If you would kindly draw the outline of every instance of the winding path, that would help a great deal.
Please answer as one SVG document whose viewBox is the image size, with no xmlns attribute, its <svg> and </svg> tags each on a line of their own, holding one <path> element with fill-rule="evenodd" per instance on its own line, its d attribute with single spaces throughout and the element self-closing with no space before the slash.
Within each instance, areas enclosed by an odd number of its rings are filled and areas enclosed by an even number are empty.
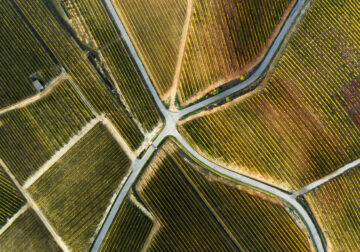
<svg viewBox="0 0 360 252">
<path fill-rule="evenodd" d="M 277 51 L 278 51 L 285 37 L 303 8 L 305 4 L 305 0 L 298 0 L 275 40 L 261 63 L 255 72 L 246 80 L 231 88 L 212 97 L 177 112 L 172 112 L 166 109 L 154 87 L 132 43 L 130 38 L 115 9 L 111 0 L 103 0 L 115 23 L 123 37 L 135 62 L 144 78 L 146 84 L 165 120 L 165 126 L 160 133 L 140 159 L 135 159 L 132 172 L 119 192 L 114 203 L 101 228 L 90 251 L 99 251 L 102 243 L 122 203 L 136 179 L 147 162 L 155 152 L 157 147 L 166 137 L 171 136 L 175 137 L 180 144 L 193 156 L 221 175 L 225 175 L 250 186 L 273 195 L 283 200 L 292 206 L 298 213 L 307 226 L 316 247 L 318 251 L 323 252 L 324 250 L 320 236 L 312 220 L 309 215 L 299 202 L 295 199 L 294 195 L 286 193 L 272 186 L 221 167 L 213 163 L 197 153 L 177 131 L 176 124 L 179 119 L 184 116 L 206 107 L 232 94 L 245 88 L 261 77 L 265 73 Z"/>
</svg>

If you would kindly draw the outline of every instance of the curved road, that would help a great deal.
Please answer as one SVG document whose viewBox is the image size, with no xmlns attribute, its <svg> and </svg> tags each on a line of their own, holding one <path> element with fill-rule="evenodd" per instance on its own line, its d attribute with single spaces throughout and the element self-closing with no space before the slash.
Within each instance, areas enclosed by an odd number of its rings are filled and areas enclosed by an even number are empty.
<svg viewBox="0 0 360 252">
<path fill-rule="evenodd" d="M 146 71 L 132 43 L 130 38 L 119 17 L 115 9 L 111 0 L 103 0 L 107 8 L 125 41 L 134 60 L 144 78 L 146 84 L 156 103 L 165 119 L 165 127 L 150 146 L 141 159 L 136 159 L 133 164 L 133 170 L 118 194 L 98 234 L 92 247 L 91 251 L 98 251 L 122 203 L 143 167 L 156 150 L 156 148 L 166 137 L 171 136 L 175 137 L 182 146 L 193 156 L 218 173 L 232 178 L 257 189 L 271 194 L 283 200 L 292 206 L 298 213 L 307 226 L 316 247 L 318 251 L 323 252 L 324 250 L 319 234 L 309 215 L 303 207 L 298 202 L 293 195 L 286 193 L 272 186 L 221 167 L 213 163 L 197 153 L 178 132 L 176 126 L 176 122 L 182 117 L 188 114 L 201 109 L 230 95 L 245 88 L 251 84 L 264 74 L 283 41 L 305 4 L 305 0 L 298 0 L 275 40 L 261 63 L 255 72 L 246 80 L 231 88 L 212 97 L 177 112 L 168 111 L 163 104 Z"/>
</svg>

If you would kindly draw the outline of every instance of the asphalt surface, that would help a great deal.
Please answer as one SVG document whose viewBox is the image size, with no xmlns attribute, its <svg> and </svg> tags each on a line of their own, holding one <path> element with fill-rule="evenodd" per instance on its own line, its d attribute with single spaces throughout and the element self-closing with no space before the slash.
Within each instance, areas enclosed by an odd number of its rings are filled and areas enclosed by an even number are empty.
<svg viewBox="0 0 360 252">
<path fill-rule="evenodd" d="M 284 192 L 270 185 L 240 174 L 234 172 L 219 166 L 213 163 L 197 153 L 179 133 L 176 128 L 176 124 L 179 119 L 186 115 L 202 109 L 226 97 L 247 87 L 260 78 L 266 71 L 275 55 L 296 19 L 299 15 L 305 4 L 305 0 L 298 0 L 278 35 L 263 60 L 252 75 L 247 79 L 239 84 L 216 95 L 177 112 L 168 111 L 162 102 L 134 47 L 130 38 L 115 9 L 111 0 L 104 0 L 106 6 L 128 47 L 131 54 L 141 73 L 150 92 L 165 120 L 165 126 L 161 132 L 141 158 L 134 161 L 132 167 L 133 169 L 117 196 L 96 238 L 91 251 L 98 251 L 122 203 L 136 179 L 147 162 L 155 152 L 157 147 L 166 137 L 171 136 L 175 137 L 180 144 L 192 155 L 207 166 L 220 174 L 231 178 L 262 191 L 273 195 L 283 200 L 293 207 L 298 213 L 306 225 L 311 235 L 315 245 L 318 251 L 323 252 L 324 250 L 319 234 L 312 220 L 309 215 L 299 202 L 295 199 L 294 195 Z"/>
</svg>

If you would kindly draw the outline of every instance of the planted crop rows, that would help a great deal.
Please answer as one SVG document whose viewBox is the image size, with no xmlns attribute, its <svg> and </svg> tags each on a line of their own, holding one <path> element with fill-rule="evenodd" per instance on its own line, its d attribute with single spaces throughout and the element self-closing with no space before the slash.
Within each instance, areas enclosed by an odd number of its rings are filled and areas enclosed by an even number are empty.
<svg viewBox="0 0 360 252">
<path fill-rule="evenodd" d="M 88 7 L 81 6 L 89 26 L 93 29 L 106 29 L 100 33 L 100 32 L 93 30 L 93 35 L 96 40 L 104 44 L 104 55 L 107 55 L 109 67 L 112 70 L 120 89 L 123 90 L 125 99 L 130 99 L 126 96 L 131 95 L 132 99 L 126 101 L 130 111 L 134 116 L 129 113 L 114 90 L 108 85 L 104 81 L 87 59 L 86 56 L 67 32 L 52 15 L 43 0 L 35 0 L 31 4 L 25 1 L 17 3 L 27 18 L 49 47 L 52 52 L 73 78 L 75 83 L 91 104 L 98 113 L 105 113 L 129 145 L 133 150 L 137 149 L 140 145 L 144 137 L 142 133 L 134 121 L 139 120 L 146 130 L 152 129 L 159 121 L 159 115 L 156 107 L 147 91 L 144 87 L 140 79 L 127 54 L 123 45 L 119 46 L 115 44 L 117 54 L 114 53 L 114 49 L 106 47 L 107 38 L 105 34 L 117 32 L 115 31 L 110 19 L 104 11 L 104 6 L 98 2 L 87 3 Z M 44 16 L 41 20 L 37 18 L 37 12 Z M 89 12 L 95 15 L 85 14 Z M 138 102 L 140 96 L 142 102 Z M 120 43 L 120 40 L 113 42 Z"/>
<path fill-rule="evenodd" d="M 187 4 L 187 0 L 149 0 L 145 1 L 141 0 L 115 0 L 114 3 L 118 12 L 122 19 L 127 30 L 139 52 L 141 57 L 161 96 L 165 94 L 172 85 L 180 43 L 183 28 L 185 20 Z"/>
<path fill-rule="evenodd" d="M 205 112 L 182 124 L 181 129 L 193 145 L 217 162 L 238 172 L 253 176 L 288 190 L 298 189 L 326 175 L 359 157 L 360 153 L 360 129 L 345 106 L 354 107 L 353 113 L 357 113 L 357 107 L 348 103 L 357 102 L 357 98 L 349 99 L 345 97 L 343 91 L 360 73 L 360 64 L 356 59 L 360 57 L 359 6 L 356 1 L 337 1 L 317 0 L 312 5 L 303 21 L 292 38 L 285 52 L 265 87 L 253 95 L 210 112 Z"/>
<path fill-rule="evenodd" d="M 110 90 L 105 86 L 100 77 L 88 61 L 82 59 L 74 68 L 70 70 L 70 74 L 73 78 L 75 83 L 79 88 L 86 98 L 94 107 L 97 113 L 104 113 L 109 120 L 113 123 L 118 131 L 133 150 L 138 148 L 143 140 L 144 136 L 130 116 L 128 112 L 121 105 L 112 94 Z"/>
<path fill-rule="evenodd" d="M 236 247 L 205 204 L 199 197 L 182 173 L 178 165 L 172 157 L 162 151 L 158 155 L 156 159 L 152 161 L 147 170 L 141 178 L 141 182 L 136 184 L 136 192 L 145 205 L 160 223 L 161 227 L 153 239 L 149 250 L 170 250 L 174 248 L 185 251 L 187 248 L 191 248 L 195 251 L 208 251 L 212 250 L 221 251 L 234 251 Z"/>
<path fill-rule="evenodd" d="M 157 108 L 145 86 L 141 77 L 137 69 L 133 63 L 123 43 L 123 41 L 115 27 L 102 2 L 93 0 L 89 1 L 79 0 L 73 0 L 89 28 L 90 32 L 93 36 L 96 44 L 115 83 L 119 89 L 125 104 L 129 106 L 129 111 L 133 113 L 137 119 L 147 131 L 151 131 L 158 123 L 160 118 L 158 113 Z"/>
<path fill-rule="evenodd" d="M 147 216 L 142 213 L 140 209 L 136 206 L 135 206 L 129 199 L 125 200 L 117 214 L 113 223 L 110 229 L 100 250 L 101 251 L 139 251 L 141 250 L 149 235 L 153 226 L 152 222 Z"/>
<path fill-rule="evenodd" d="M 358 167 L 346 173 L 307 193 L 305 197 L 325 237 L 328 248 L 328 251 L 355 251 L 360 249 L 360 218 L 359 214 L 360 210 L 360 204 L 359 200 L 360 190 L 360 168 Z"/>
<path fill-rule="evenodd" d="M 80 49 L 75 42 L 67 32 L 60 24 L 53 15 L 46 5 L 44 0 L 34 0 L 30 1 L 14 0 L 14 1 L 21 11 L 26 19 L 32 26 L 37 33 L 41 38 L 59 62 L 67 69 L 69 68 L 79 60 L 82 55 Z"/>
<path fill-rule="evenodd" d="M 92 238 L 96 235 L 96 231 L 113 196 L 121 181 L 127 173 L 130 167 L 130 160 L 111 135 L 101 123 L 99 123 L 92 129 L 58 161 L 37 180 L 34 184 L 29 187 L 29 191 L 52 225 L 58 234 L 71 249 L 75 251 L 86 251 L 91 247 Z"/>
<path fill-rule="evenodd" d="M 9 1 L 2 0 L 0 6 L 0 14 L 1 18 L 0 25 L 0 50 L 1 54 L 0 63 L 0 76 L 1 80 L 0 91 L 0 107 L 10 105 L 35 93 L 36 91 L 30 78 L 32 76 L 38 78 L 44 83 L 48 82 L 57 75 L 60 71 L 54 62 L 28 26 L 22 19 L 13 6 Z"/>
<path fill-rule="evenodd" d="M 179 94 L 181 102 L 193 101 L 192 97 L 204 90 L 208 92 L 220 85 L 237 78 L 251 70 L 262 58 L 268 49 L 273 39 L 281 19 L 291 2 L 295 1 L 287 0 L 255 0 L 251 1 L 231 0 L 194 0 L 193 12 L 188 35 L 180 78 Z"/>
<path fill-rule="evenodd" d="M 259 251 L 266 250 L 270 247 L 275 251 L 309 251 L 314 249 L 308 233 L 298 217 L 286 210 L 290 207 L 273 197 L 241 185 L 219 176 L 204 168 L 199 166 L 174 143 L 168 140 L 163 145 L 157 153 L 134 186 L 134 192 L 154 217 L 160 226 L 152 236 L 148 236 L 147 245 L 147 250 L 170 250 L 174 248 L 181 250 L 192 249 L 202 251 L 212 250 L 231 251 L 237 250 L 244 251 Z M 121 244 L 131 244 L 141 247 L 143 242 L 135 243 L 134 237 L 143 237 L 144 231 L 149 229 L 148 223 L 134 231 L 128 232 L 126 220 L 130 219 L 139 218 L 139 208 L 124 219 L 130 206 L 128 198 L 119 210 L 117 219 L 106 239 L 105 247 L 118 246 L 119 239 L 114 237 L 121 237 Z M 138 226 L 139 220 L 132 222 Z M 145 219 L 144 214 L 140 219 Z"/>
<path fill-rule="evenodd" d="M 30 176 L 46 161 L 86 124 L 90 120 L 92 116 L 90 111 L 78 96 L 69 81 L 64 81 L 55 88 L 50 95 L 48 95 L 40 100 L 25 107 L 11 111 L 0 116 L 0 120 L 1 124 L 0 129 L 0 156 L 21 184 Z"/>
<path fill-rule="evenodd" d="M 12 217 L 21 207 L 25 202 L 24 198 L 4 170 L 0 165 L 0 228 L 6 223 L 8 219 Z"/>
<path fill-rule="evenodd" d="M 44 251 L 53 252 L 62 251 L 58 246 L 42 222 L 36 214 L 32 209 L 28 209 L 14 221 L 10 227 L 3 232 L 0 236 L 0 251 L 6 252 L 21 251 Z"/>
</svg>

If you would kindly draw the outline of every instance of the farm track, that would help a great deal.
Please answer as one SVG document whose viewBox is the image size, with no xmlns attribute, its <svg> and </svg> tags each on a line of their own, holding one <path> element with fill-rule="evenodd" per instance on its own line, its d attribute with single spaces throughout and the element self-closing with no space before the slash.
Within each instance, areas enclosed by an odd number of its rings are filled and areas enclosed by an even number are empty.
<svg viewBox="0 0 360 252">
<path fill-rule="evenodd" d="M 177 56 L 177 60 L 176 64 L 175 73 L 172 85 L 169 91 L 168 91 L 170 98 L 170 108 L 171 110 L 175 110 L 175 103 L 177 90 L 180 79 L 180 74 L 186 46 L 186 41 L 187 41 L 190 24 L 192 14 L 193 10 L 193 4 L 194 0 L 188 0 L 187 8 L 187 12 L 185 22 L 185 24 L 183 28 L 181 41 L 180 44 L 179 52 Z"/>
<path fill-rule="evenodd" d="M 62 73 L 51 81 L 45 89 L 44 91 L 39 93 L 35 95 L 20 101 L 19 102 L 9 106 L 2 109 L 0 109 L 0 115 L 16 109 L 22 108 L 28 106 L 28 105 L 36 102 L 37 101 L 50 94 L 53 89 L 59 84 L 63 81 L 69 79 L 69 77 L 66 72 L 62 72 Z"/>
<path fill-rule="evenodd" d="M 354 161 L 350 163 L 349 163 L 333 172 L 322 178 L 315 181 L 304 187 L 293 193 L 293 194 L 295 197 L 303 195 L 316 188 L 339 176 L 352 169 L 360 165 L 360 159 L 358 159 Z"/>
<path fill-rule="evenodd" d="M 0 235 L 6 231 L 16 219 L 20 216 L 28 209 L 29 209 L 29 205 L 28 203 L 24 203 L 26 204 L 20 208 L 6 223 L 0 230 Z"/>
<path fill-rule="evenodd" d="M 306 0 L 298 0 L 276 38 L 269 49 L 266 55 L 254 73 L 246 80 L 214 96 L 176 112 L 169 111 L 163 104 L 146 71 L 126 30 L 115 9 L 111 0 L 103 0 L 109 12 L 122 35 L 131 55 L 140 71 L 151 94 L 158 107 L 165 119 L 165 126 L 146 151 L 141 158 L 136 158 L 136 152 L 132 152 L 122 138 L 117 140 L 121 146 L 134 162 L 132 171 L 121 188 L 118 192 L 109 212 L 90 251 L 98 251 L 123 201 L 128 194 L 136 179 L 152 156 L 156 152 L 157 148 L 166 137 L 172 136 L 181 144 L 185 151 L 217 173 L 277 197 L 291 205 L 299 214 L 307 226 L 318 251 L 324 251 L 323 245 L 318 232 L 310 216 L 301 204 L 296 200 L 297 196 L 302 195 L 320 186 L 360 164 L 360 159 L 354 161 L 330 174 L 310 184 L 291 194 L 283 191 L 275 187 L 243 175 L 231 171 L 213 163 L 202 156 L 181 136 L 176 127 L 177 122 L 183 117 L 200 110 L 205 109 L 210 105 L 224 99 L 228 96 L 244 89 L 256 81 L 265 74 L 291 28 L 305 5 Z M 26 191 L 27 185 L 22 186 L 18 183 L 1 159 L 0 162 L 5 168 L 7 172 L 28 201 L 28 206 L 34 209 L 59 245 L 64 251 L 68 251 L 68 249 L 61 239 L 55 232 L 31 197 Z M 63 72 L 51 82 L 44 91 L 22 101 L 0 110 L 0 115 L 15 109 L 23 107 L 35 102 L 47 95 L 60 83 L 64 80 L 70 78 Z M 101 121 L 105 124 L 110 123 L 107 127 L 115 138 L 118 134 L 106 117 L 101 116 L 95 120 Z M 80 91 L 75 84 L 71 81 L 72 84 L 81 98 L 93 113 L 95 116 L 96 113 L 90 104 Z"/>
<path fill-rule="evenodd" d="M 52 226 L 46 218 L 39 207 L 25 188 L 22 187 L 10 170 L 3 161 L 3 160 L 0 159 L 0 164 L 4 169 L 10 177 L 19 190 L 25 198 L 29 207 L 31 207 L 38 216 L 53 238 L 54 240 L 63 251 L 66 252 L 70 251 L 66 244 L 64 242 L 61 238 L 56 232 Z"/>
<path fill-rule="evenodd" d="M 49 169 L 68 152 L 69 148 L 70 149 L 84 137 L 97 123 L 101 121 L 100 119 L 96 117 L 89 122 L 75 135 L 59 150 L 46 162 L 37 170 L 37 172 L 27 179 L 23 186 L 26 190 L 27 189 L 37 180 Z"/>
<path fill-rule="evenodd" d="M 285 37 L 288 33 L 305 5 L 306 0 L 299 0 L 294 7 L 263 60 L 255 72 L 246 80 L 216 95 L 177 112 L 172 112 L 166 109 L 152 83 L 121 20 L 115 9 L 111 0 L 103 0 L 110 14 L 123 37 L 125 42 L 141 73 L 149 90 L 165 119 L 165 126 L 161 132 L 140 159 L 135 159 L 133 166 L 133 170 L 122 188 L 119 192 L 113 205 L 90 251 L 98 251 L 123 201 L 143 168 L 155 152 L 157 148 L 166 137 L 171 136 L 177 139 L 184 149 L 198 160 L 220 174 L 275 196 L 283 200 L 292 206 L 299 214 L 307 226 L 318 251 L 324 251 L 323 245 L 318 232 L 311 218 L 304 208 L 296 199 L 296 195 L 287 193 L 267 184 L 231 171 L 217 165 L 208 160 L 196 152 L 179 133 L 176 127 L 177 121 L 181 118 L 196 111 L 203 109 L 212 104 L 225 98 L 230 95 L 239 91 L 247 87 L 260 78 L 266 71 L 275 55 L 278 51 Z"/>
</svg>

